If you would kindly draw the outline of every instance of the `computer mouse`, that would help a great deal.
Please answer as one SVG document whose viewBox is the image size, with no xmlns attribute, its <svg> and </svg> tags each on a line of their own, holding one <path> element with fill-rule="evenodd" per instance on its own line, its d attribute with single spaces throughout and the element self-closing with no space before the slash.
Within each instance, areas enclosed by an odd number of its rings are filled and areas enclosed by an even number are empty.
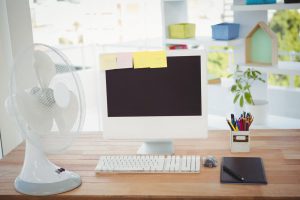
<svg viewBox="0 0 300 200">
<path fill-rule="evenodd" d="M 204 167 L 208 167 L 210 168 L 217 167 L 217 159 L 213 156 L 206 156 L 208 157 L 203 157 L 204 165 Z"/>
</svg>

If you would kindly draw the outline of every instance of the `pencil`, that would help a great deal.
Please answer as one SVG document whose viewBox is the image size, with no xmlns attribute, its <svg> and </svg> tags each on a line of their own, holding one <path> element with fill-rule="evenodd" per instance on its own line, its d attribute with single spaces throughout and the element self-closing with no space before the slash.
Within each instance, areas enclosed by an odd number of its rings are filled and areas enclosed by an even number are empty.
<svg viewBox="0 0 300 200">
<path fill-rule="evenodd" d="M 228 124 L 230 127 L 232 131 L 238 131 L 236 129 L 228 119 L 226 119 Z"/>
<path fill-rule="evenodd" d="M 233 128 L 230 123 L 228 119 L 226 119 L 227 122 L 231 130 L 234 131 Z"/>
</svg>

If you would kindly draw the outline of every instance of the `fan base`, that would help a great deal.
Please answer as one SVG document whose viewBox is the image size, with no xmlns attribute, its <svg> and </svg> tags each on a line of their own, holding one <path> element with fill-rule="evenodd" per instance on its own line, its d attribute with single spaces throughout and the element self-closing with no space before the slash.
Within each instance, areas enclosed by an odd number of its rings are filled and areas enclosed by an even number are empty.
<svg viewBox="0 0 300 200">
<path fill-rule="evenodd" d="M 18 176 L 15 180 L 15 189 L 19 192 L 24 194 L 38 196 L 42 196 L 56 194 L 66 192 L 74 189 L 80 186 L 81 184 L 81 179 L 79 175 L 73 172 L 68 171 L 64 171 L 66 172 L 62 172 L 67 174 L 68 178 L 61 181 L 49 183 L 38 183 L 28 182 L 23 180 Z"/>
</svg>

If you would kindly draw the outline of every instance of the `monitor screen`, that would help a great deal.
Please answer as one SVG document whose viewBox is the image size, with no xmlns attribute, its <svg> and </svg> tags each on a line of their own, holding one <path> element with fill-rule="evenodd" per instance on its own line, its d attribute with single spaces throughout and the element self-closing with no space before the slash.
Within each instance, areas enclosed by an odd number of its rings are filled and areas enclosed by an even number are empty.
<svg viewBox="0 0 300 200">
<path fill-rule="evenodd" d="M 108 117 L 126 117 L 169 116 L 202 116 L 201 97 L 201 57 L 197 56 L 176 56 L 174 57 L 167 57 L 167 68 L 161 68 L 153 69 L 149 68 L 141 69 L 119 69 L 106 71 L 107 113 L 108 111 Z"/>
</svg>

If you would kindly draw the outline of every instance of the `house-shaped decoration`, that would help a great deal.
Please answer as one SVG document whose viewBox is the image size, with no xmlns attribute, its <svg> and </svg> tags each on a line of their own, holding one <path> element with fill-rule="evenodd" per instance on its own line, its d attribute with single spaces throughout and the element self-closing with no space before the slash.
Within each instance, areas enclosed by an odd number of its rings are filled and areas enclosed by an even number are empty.
<svg viewBox="0 0 300 200">
<path fill-rule="evenodd" d="M 269 28 L 267 24 L 263 22 L 259 22 L 250 32 L 247 36 L 245 41 L 246 53 L 245 58 L 246 56 L 246 64 L 263 65 L 277 65 L 278 59 L 278 42 L 277 37 L 273 31 Z"/>
</svg>

